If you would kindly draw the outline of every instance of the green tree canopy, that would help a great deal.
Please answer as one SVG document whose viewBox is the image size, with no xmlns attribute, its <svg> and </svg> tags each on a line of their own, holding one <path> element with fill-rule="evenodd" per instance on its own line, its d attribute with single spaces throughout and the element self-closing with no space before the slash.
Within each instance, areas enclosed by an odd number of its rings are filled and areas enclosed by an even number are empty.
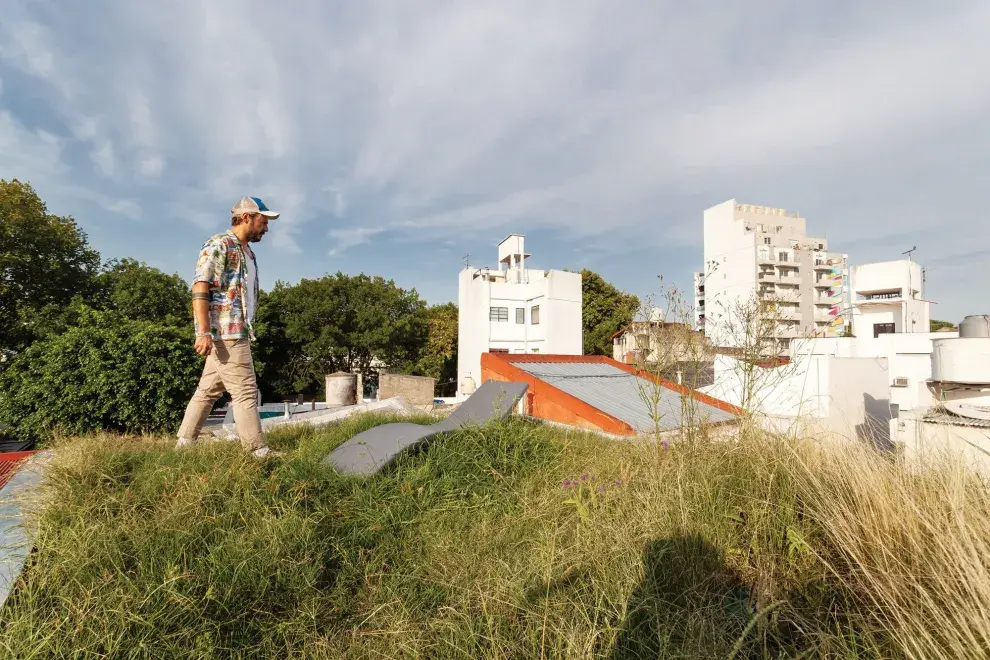
<svg viewBox="0 0 990 660">
<path fill-rule="evenodd" d="M 441 395 L 445 392 L 456 388 L 458 336 L 458 306 L 452 302 L 429 307 L 427 313 L 428 335 L 417 366 L 417 374 L 435 378 L 437 382 L 437 393 Z"/>
<path fill-rule="evenodd" d="M 637 296 L 623 292 L 606 281 L 599 274 L 584 268 L 581 272 L 582 280 L 582 308 L 584 355 L 612 355 L 611 335 L 630 323 L 639 309 L 640 303 Z"/>
<path fill-rule="evenodd" d="M 953 330 L 957 329 L 955 324 L 948 321 L 940 320 L 936 320 L 932 319 L 930 322 L 930 332 L 937 332 L 947 330 Z"/>
<path fill-rule="evenodd" d="M 176 274 L 171 275 L 130 258 L 110 261 L 96 279 L 96 291 L 93 306 L 101 309 L 114 311 L 129 319 L 162 322 L 172 325 L 191 326 L 192 322 L 190 286 Z"/>
<path fill-rule="evenodd" d="M 40 334 L 36 323 L 40 310 L 53 305 L 67 305 L 77 295 L 88 296 L 92 293 L 93 280 L 99 269 L 100 259 L 98 252 L 90 247 L 85 234 L 71 217 L 62 217 L 50 214 L 46 206 L 30 185 L 15 179 L 9 182 L 0 179 L 0 349 L 20 350 Z"/>
<path fill-rule="evenodd" d="M 129 432 L 174 432 L 180 422 L 188 399 L 196 385 L 204 361 L 194 352 L 188 331 L 156 322 L 129 320 L 118 314 L 82 307 L 74 325 L 61 333 L 40 339 L 15 356 L 7 369 L 0 373 L 0 421 L 10 425 L 20 438 L 45 438 L 56 432 L 77 434 L 101 430 Z"/>
<path fill-rule="evenodd" d="M 373 365 L 380 364 L 393 371 L 411 373 L 416 366 L 428 335 L 428 320 L 425 303 L 415 290 L 403 290 L 390 280 L 365 275 L 349 276 L 340 272 L 317 279 L 305 279 L 292 287 L 279 282 L 270 293 L 260 297 L 257 323 L 259 340 L 258 354 L 262 378 L 270 381 L 281 395 L 322 391 L 324 375 L 340 370 L 359 370 L 371 379 L 374 375 Z"/>
</svg>

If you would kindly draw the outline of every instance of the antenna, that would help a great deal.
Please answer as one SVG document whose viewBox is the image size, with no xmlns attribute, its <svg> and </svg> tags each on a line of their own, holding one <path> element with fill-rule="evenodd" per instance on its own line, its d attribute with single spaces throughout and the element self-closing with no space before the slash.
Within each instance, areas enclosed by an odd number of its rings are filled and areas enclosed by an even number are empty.
<svg viewBox="0 0 990 660">
<path fill-rule="evenodd" d="M 465 267 L 466 269 L 470 267 L 469 261 L 470 261 L 471 254 L 467 253 L 462 257 L 464 261 Z"/>
<path fill-rule="evenodd" d="M 916 245 L 910 249 L 902 253 L 903 254 L 908 256 L 909 265 L 908 268 L 908 281 L 909 285 L 908 290 L 908 295 L 911 300 L 915 299 L 911 274 L 911 267 L 913 263 L 912 256 L 916 249 Z M 909 303 L 905 301 L 904 305 L 903 318 L 906 331 L 907 329 L 908 311 Z"/>
</svg>

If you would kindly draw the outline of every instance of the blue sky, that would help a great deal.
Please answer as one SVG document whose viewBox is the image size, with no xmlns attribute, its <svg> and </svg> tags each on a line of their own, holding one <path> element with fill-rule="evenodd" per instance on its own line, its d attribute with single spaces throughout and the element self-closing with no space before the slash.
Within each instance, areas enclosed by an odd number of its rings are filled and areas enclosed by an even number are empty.
<svg viewBox="0 0 990 660">
<path fill-rule="evenodd" d="M 29 180 L 56 213 L 74 215 L 104 257 L 131 256 L 188 279 L 202 239 L 227 225 L 227 210 L 242 194 L 258 195 L 284 214 L 258 249 L 263 286 L 336 272 L 379 274 L 416 289 L 431 303 L 456 299 L 456 274 L 468 252 L 474 265 L 495 264 L 495 243 L 509 232 L 525 233 L 537 267 L 592 268 L 617 285 L 642 296 L 655 290 L 657 274 L 689 288 L 691 272 L 700 267 L 702 209 L 730 198 L 799 211 L 811 230 L 857 262 L 892 259 L 917 244 L 916 259 L 930 268 L 927 295 L 938 302 L 932 316 L 959 320 L 964 314 L 990 312 L 987 192 L 990 186 L 990 2 L 678 2 L 622 0 L 299 2 L 281 3 L 181 0 L 157 3 L 98 0 L 88 3 L 5 0 L 0 30 L 0 178 Z"/>
</svg>

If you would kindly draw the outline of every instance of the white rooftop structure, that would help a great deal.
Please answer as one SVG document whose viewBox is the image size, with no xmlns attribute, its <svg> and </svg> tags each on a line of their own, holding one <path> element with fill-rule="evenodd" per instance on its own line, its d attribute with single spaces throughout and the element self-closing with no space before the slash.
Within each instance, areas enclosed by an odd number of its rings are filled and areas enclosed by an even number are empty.
<svg viewBox="0 0 990 660">
<path fill-rule="evenodd" d="M 581 355 L 583 351 L 582 286 L 580 272 L 534 269 L 527 265 L 531 255 L 525 251 L 525 235 L 511 233 L 498 244 L 498 269 L 467 266 L 459 273 L 458 301 L 459 311 L 458 344 L 458 397 L 470 394 L 481 382 L 481 354 L 488 352 Z"/>
</svg>

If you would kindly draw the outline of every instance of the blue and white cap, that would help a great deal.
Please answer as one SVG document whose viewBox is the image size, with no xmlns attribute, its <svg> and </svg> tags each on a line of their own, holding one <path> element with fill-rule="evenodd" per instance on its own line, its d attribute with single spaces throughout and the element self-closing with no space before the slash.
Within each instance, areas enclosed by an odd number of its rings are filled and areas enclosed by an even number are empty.
<svg viewBox="0 0 990 660">
<path fill-rule="evenodd" d="M 231 215 L 236 216 L 245 213 L 259 213 L 271 219 L 275 219 L 279 217 L 280 213 L 269 209 L 259 197 L 243 197 L 235 204 L 231 210 Z"/>
</svg>

